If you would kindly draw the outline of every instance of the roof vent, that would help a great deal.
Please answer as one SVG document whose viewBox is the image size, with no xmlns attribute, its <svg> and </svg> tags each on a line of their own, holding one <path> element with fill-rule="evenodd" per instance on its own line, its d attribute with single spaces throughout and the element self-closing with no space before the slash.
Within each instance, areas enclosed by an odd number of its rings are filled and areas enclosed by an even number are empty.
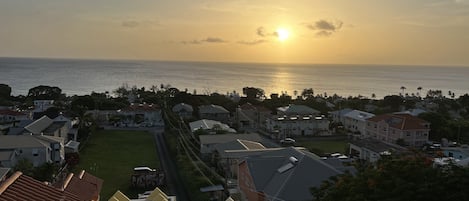
<svg viewBox="0 0 469 201">
<path fill-rule="evenodd" d="M 298 159 L 292 156 L 290 158 L 289 156 L 289 161 L 293 164 L 294 164 L 298 163 Z"/>
</svg>

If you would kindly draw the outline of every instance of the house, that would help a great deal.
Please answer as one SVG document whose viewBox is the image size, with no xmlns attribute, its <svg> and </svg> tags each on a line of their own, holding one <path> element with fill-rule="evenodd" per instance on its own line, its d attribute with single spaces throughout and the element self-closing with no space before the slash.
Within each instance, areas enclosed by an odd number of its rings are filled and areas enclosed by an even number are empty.
<svg viewBox="0 0 469 201">
<path fill-rule="evenodd" d="M 270 116 L 266 121 L 266 130 L 271 133 L 273 138 L 280 139 L 287 137 L 295 136 L 316 135 L 330 135 L 329 130 L 329 121 L 325 117 L 320 115 L 320 112 L 316 110 L 303 105 L 289 105 L 289 106 L 277 108 L 277 115 Z"/>
<path fill-rule="evenodd" d="M 285 149 L 287 148 L 285 147 L 273 148 L 252 148 L 247 147 L 249 148 L 233 149 L 229 149 L 221 150 L 217 149 L 216 152 L 218 155 L 218 166 L 222 168 L 227 178 L 237 178 L 238 174 L 238 164 L 244 160 L 247 157 L 258 155 L 265 152 L 274 151 Z M 305 150 L 305 148 L 303 147 L 293 147 L 296 149 L 301 150 Z"/>
<path fill-rule="evenodd" d="M 216 150 L 215 146 L 218 144 L 221 144 L 237 140 L 245 140 L 262 143 L 263 141 L 262 137 L 258 134 L 256 133 L 252 133 L 250 134 L 227 134 L 205 135 L 201 135 L 199 136 L 200 142 L 200 153 L 203 155 L 208 155 L 212 153 Z"/>
<path fill-rule="evenodd" d="M 47 201 L 51 200 L 58 201 L 82 201 L 78 195 L 59 189 L 47 184 L 48 183 L 38 181 L 28 176 L 24 175 L 20 172 L 16 172 L 4 181 L 5 182 L 0 183 L 0 200 L 5 201 L 35 201 L 42 200 Z"/>
<path fill-rule="evenodd" d="M 10 128 L 15 126 L 19 121 L 28 119 L 26 114 L 19 112 L 11 110 L 6 109 L 4 110 L 0 110 L 0 135 L 5 134 L 9 131 Z"/>
<path fill-rule="evenodd" d="M 268 109 L 264 107 L 260 106 L 255 106 L 250 103 L 245 103 L 237 108 L 235 116 L 237 124 L 240 130 L 245 130 L 265 128 L 265 123 L 267 118 L 271 115 L 271 111 Z"/>
<path fill-rule="evenodd" d="M 93 118 L 95 120 L 101 124 L 109 124 L 113 117 L 114 117 L 118 115 L 118 111 L 114 110 L 89 110 L 85 112 L 85 115 L 91 115 Z"/>
<path fill-rule="evenodd" d="M 137 199 L 131 199 L 129 198 L 119 190 L 107 201 L 176 201 L 176 196 L 170 196 L 165 193 L 160 189 L 157 186 L 153 191 L 147 192 L 143 194 L 139 194 L 139 198 Z"/>
<path fill-rule="evenodd" d="M 383 155 L 385 156 L 394 154 L 399 154 L 403 153 L 407 151 L 407 149 L 401 146 L 394 144 L 381 141 L 374 139 L 369 138 L 367 139 L 360 139 L 349 142 L 349 156 L 354 158 L 359 159 L 373 163 L 379 160 Z"/>
<path fill-rule="evenodd" d="M 218 162 L 218 166 L 224 170 L 226 176 L 230 178 L 237 174 L 237 166 L 239 161 L 235 158 L 227 158 L 227 152 L 234 151 L 252 151 L 265 150 L 266 148 L 265 146 L 258 142 L 253 141 L 236 139 L 236 140 L 225 143 L 215 145 L 215 150 L 213 154 L 212 159 L 216 162 Z"/>
<path fill-rule="evenodd" d="M 54 100 L 35 100 L 33 101 L 34 105 L 34 108 L 33 112 L 36 113 L 44 112 L 48 109 L 52 107 L 54 107 Z"/>
<path fill-rule="evenodd" d="M 236 130 L 235 130 L 227 125 L 218 121 L 212 120 L 203 119 L 198 121 L 190 122 L 189 124 L 191 131 L 194 132 L 200 129 L 212 132 L 212 131 L 216 133 L 217 131 L 221 131 L 231 133 L 236 133 Z"/>
<path fill-rule="evenodd" d="M 40 118 L 25 126 L 24 127 L 23 134 L 42 135 L 52 136 L 62 138 L 63 138 L 65 143 L 71 140 L 76 141 L 77 137 L 77 130 L 72 129 L 71 120 L 61 115 L 60 115 L 54 119 L 51 119 L 45 115 Z"/>
<path fill-rule="evenodd" d="M 62 182 L 55 183 L 53 186 L 63 191 L 76 195 L 80 200 L 87 201 L 99 201 L 100 197 L 100 192 L 103 184 L 103 180 L 82 170 L 79 174 L 70 173 Z"/>
<path fill-rule="evenodd" d="M 267 131 L 271 133 L 273 138 L 282 139 L 287 137 L 298 136 L 328 135 L 332 134 L 329 131 L 329 120 L 322 116 L 314 116 L 310 115 L 306 116 L 273 116 L 267 119 L 266 123 L 266 127 Z"/>
<path fill-rule="evenodd" d="M 332 122 L 339 123 L 339 122 L 343 124 L 344 121 L 345 123 L 345 114 L 353 110 L 349 108 L 347 108 L 339 110 L 330 112 L 329 113 L 329 118 L 331 118 Z"/>
<path fill-rule="evenodd" d="M 157 105 L 143 103 L 145 104 L 136 104 L 132 103 L 129 107 L 124 108 L 120 110 L 118 110 L 118 115 L 125 117 L 125 119 L 123 123 L 127 126 L 138 126 L 142 125 L 151 126 L 163 126 L 164 122 L 161 113 L 161 108 Z"/>
<path fill-rule="evenodd" d="M 398 139 L 402 141 L 405 145 L 417 147 L 422 146 L 428 142 L 429 136 L 430 127 L 430 123 L 423 120 L 417 117 L 407 114 L 385 114 L 372 117 L 367 120 L 366 133 L 361 137 L 366 138 L 374 138 L 383 141 L 391 143 L 399 143 Z"/>
<path fill-rule="evenodd" d="M 64 146 L 63 139 L 51 136 L 33 135 L 20 135 L 16 136 L 4 135 L 0 135 L 0 165 L 4 167 L 14 167 L 18 160 L 25 159 L 29 160 L 36 167 L 41 165 L 45 163 L 57 163 L 61 164 L 64 160 Z"/>
<path fill-rule="evenodd" d="M 189 119 L 193 117 L 193 107 L 191 105 L 183 103 L 178 103 L 180 104 L 176 104 L 172 109 L 172 111 L 178 115 L 180 117 L 184 119 Z"/>
<path fill-rule="evenodd" d="M 310 115 L 315 116 L 319 116 L 320 114 L 320 112 L 307 106 L 303 105 L 296 105 L 292 104 L 287 106 L 277 108 L 277 114 L 280 116 L 308 116 Z"/>
<path fill-rule="evenodd" d="M 255 156 L 248 157 L 239 164 L 238 184 L 243 196 L 250 201 L 261 201 L 286 200 L 305 201 L 314 200 L 310 190 L 311 187 L 319 187 L 323 181 L 327 180 L 332 176 L 342 174 L 345 172 L 325 162 L 321 158 L 310 152 L 298 150 L 292 147 L 275 151 L 265 152 Z"/>
<path fill-rule="evenodd" d="M 344 120 L 342 123 L 346 129 L 350 130 L 351 132 L 363 134 L 366 133 L 366 120 L 370 118 L 376 116 L 373 114 L 358 110 L 352 110 L 344 114 L 343 120 Z"/>
<path fill-rule="evenodd" d="M 213 105 L 205 105 L 199 106 L 199 117 L 202 119 L 207 119 L 219 121 L 226 124 L 230 124 L 231 122 L 230 116 L 230 112 L 221 106 L 215 105 L 211 104 Z"/>
</svg>

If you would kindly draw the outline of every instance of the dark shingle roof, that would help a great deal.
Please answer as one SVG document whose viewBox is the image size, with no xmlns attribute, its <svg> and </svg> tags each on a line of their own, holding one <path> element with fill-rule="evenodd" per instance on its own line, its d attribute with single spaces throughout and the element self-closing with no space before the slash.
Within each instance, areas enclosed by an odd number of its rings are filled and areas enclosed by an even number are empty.
<svg viewBox="0 0 469 201">
<path fill-rule="evenodd" d="M 305 151 L 298 150 L 292 147 L 275 151 L 261 153 L 259 155 L 246 158 L 246 162 L 256 187 L 256 190 L 265 193 L 267 197 L 275 198 L 283 200 L 312 200 L 312 195 L 309 189 L 314 186 L 318 186 L 325 180 L 332 176 L 343 173 L 343 172 L 328 164 L 323 161 L 317 156 L 311 153 L 306 154 Z M 293 157 L 298 160 L 291 168 L 284 171 L 279 171 L 281 167 L 291 163 L 290 157 Z"/>
</svg>

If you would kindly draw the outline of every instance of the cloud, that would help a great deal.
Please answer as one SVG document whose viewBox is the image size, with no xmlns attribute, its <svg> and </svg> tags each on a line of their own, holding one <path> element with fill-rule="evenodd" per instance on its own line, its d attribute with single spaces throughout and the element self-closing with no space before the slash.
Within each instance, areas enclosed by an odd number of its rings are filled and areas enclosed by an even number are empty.
<svg viewBox="0 0 469 201">
<path fill-rule="evenodd" d="M 316 35 L 325 37 L 330 36 L 335 32 L 336 32 L 342 28 L 343 24 L 343 22 L 338 20 L 339 21 L 334 22 L 325 20 L 319 20 L 313 23 L 305 24 L 307 28 L 316 31 Z"/>
<path fill-rule="evenodd" d="M 122 26 L 130 28 L 133 28 L 138 26 L 141 24 L 137 21 L 133 20 L 127 20 L 122 22 Z"/>
<path fill-rule="evenodd" d="M 183 44 L 195 44 L 212 43 L 225 43 L 229 42 L 221 38 L 217 37 L 207 37 L 207 38 L 199 40 L 183 41 L 180 42 Z"/>
<path fill-rule="evenodd" d="M 248 45 L 256 45 L 261 44 L 269 41 L 261 39 L 260 39 L 259 40 L 247 41 L 240 41 L 236 42 L 239 44 Z"/>
<path fill-rule="evenodd" d="M 264 27 L 260 26 L 262 27 L 258 27 L 256 31 L 257 35 L 263 37 L 265 37 L 266 36 Z"/>
<path fill-rule="evenodd" d="M 256 29 L 256 34 L 261 37 L 277 36 L 277 33 L 275 32 L 270 32 L 270 33 L 267 31 L 266 30 L 263 26 L 261 26 Z"/>
<path fill-rule="evenodd" d="M 121 24 L 122 26 L 128 28 L 134 28 L 142 26 L 147 27 L 155 26 L 159 26 L 161 24 L 158 21 L 154 20 L 125 20 L 121 22 Z"/>
</svg>

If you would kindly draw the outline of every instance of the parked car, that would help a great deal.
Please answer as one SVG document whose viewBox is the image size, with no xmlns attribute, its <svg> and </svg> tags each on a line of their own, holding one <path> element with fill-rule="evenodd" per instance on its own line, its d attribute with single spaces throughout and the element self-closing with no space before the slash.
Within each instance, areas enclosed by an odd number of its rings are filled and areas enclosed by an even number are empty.
<svg viewBox="0 0 469 201">
<path fill-rule="evenodd" d="M 287 138 L 280 140 L 280 143 L 283 144 L 294 144 L 296 141 L 294 139 L 290 138 Z"/>
</svg>

